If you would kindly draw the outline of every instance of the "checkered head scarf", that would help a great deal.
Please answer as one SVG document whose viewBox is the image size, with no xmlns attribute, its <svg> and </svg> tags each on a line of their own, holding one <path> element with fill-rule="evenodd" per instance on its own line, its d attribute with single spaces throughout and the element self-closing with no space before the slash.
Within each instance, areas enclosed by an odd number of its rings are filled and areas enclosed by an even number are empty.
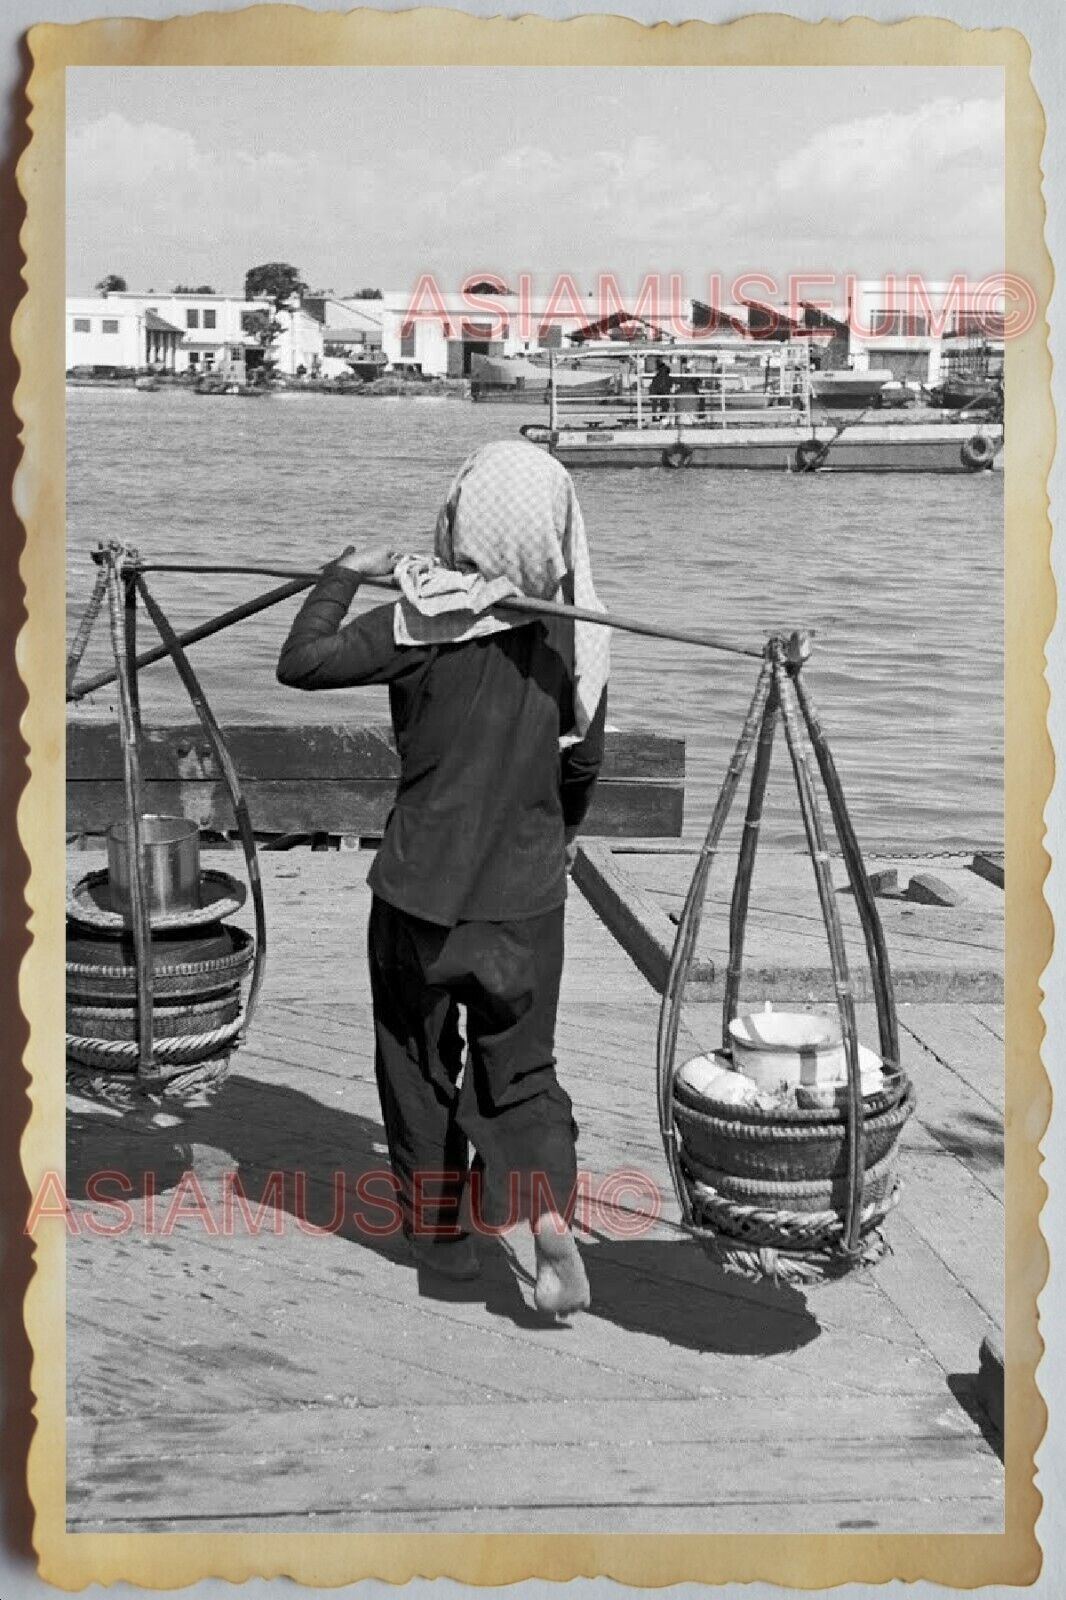
<svg viewBox="0 0 1066 1600">
<path fill-rule="evenodd" d="M 513 594 L 568 603 L 587 609 L 603 611 L 593 586 L 585 528 L 571 477 L 564 467 L 544 451 L 521 440 L 483 445 L 462 464 L 437 519 L 434 560 L 408 556 L 397 568 L 402 597 L 395 608 L 394 634 L 398 644 L 415 645 L 458 642 L 530 624 L 525 618 L 487 615 L 494 602 Z M 609 666 L 609 629 L 593 623 L 574 623 L 575 719 L 579 737 L 587 730 L 607 681 Z"/>
</svg>

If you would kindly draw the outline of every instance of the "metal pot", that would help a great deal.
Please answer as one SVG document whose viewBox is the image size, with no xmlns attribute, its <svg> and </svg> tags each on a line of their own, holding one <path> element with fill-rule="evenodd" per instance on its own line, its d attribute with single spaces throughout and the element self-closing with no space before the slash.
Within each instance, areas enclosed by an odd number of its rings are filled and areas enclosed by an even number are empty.
<svg viewBox="0 0 1066 1600">
<path fill-rule="evenodd" d="M 199 908 L 200 902 L 199 827 L 189 818 L 149 814 L 141 817 L 141 848 L 142 880 L 150 914 L 155 915 Z M 127 820 L 112 824 L 107 836 L 109 879 L 112 909 L 125 914 L 131 914 L 130 869 Z"/>
</svg>

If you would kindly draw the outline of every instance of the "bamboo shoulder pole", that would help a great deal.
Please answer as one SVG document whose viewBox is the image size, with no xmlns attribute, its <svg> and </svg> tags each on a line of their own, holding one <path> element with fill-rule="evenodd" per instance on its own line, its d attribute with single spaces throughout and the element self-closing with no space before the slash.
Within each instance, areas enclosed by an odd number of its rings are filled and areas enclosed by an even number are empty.
<svg viewBox="0 0 1066 1600">
<path fill-rule="evenodd" d="M 758 660 L 763 658 L 763 648 L 742 645 L 714 634 L 651 623 L 637 617 L 616 612 L 601 612 L 562 603 L 523 596 L 503 598 L 488 609 L 493 612 L 510 612 L 533 616 L 558 617 L 587 622 L 621 631 L 709 648 Z M 306 586 L 320 580 L 329 570 L 304 571 L 266 564 L 243 565 L 146 562 L 139 569 L 144 572 L 178 572 L 202 574 L 283 577 Z M 400 590 L 395 578 L 359 578 L 359 586 L 379 589 L 395 594 Z"/>
<path fill-rule="evenodd" d="M 324 574 L 323 570 L 303 571 L 264 565 L 192 564 L 146 561 L 136 568 L 141 572 L 199 573 L 204 575 L 283 576 L 289 581 L 177 635 L 182 648 L 206 639 L 311 588 Z M 602 613 L 552 602 L 516 597 L 498 603 L 492 610 L 568 618 L 608 627 L 625 632 L 712 649 L 744 657 L 761 659 L 763 652 L 708 633 L 665 627 L 616 613 Z M 116 671 L 112 669 L 95 673 L 67 692 L 66 701 L 74 703 L 115 681 Z M 132 664 L 138 671 L 167 657 L 167 649 L 160 644 L 138 654 Z M 396 580 L 360 580 L 360 587 L 371 587 L 397 593 Z"/>
<path fill-rule="evenodd" d="M 232 608 L 212 619 L 178 635 L 181 646 L 187 646 L 212 636 L 235 624 L 260 613 L 311 587 L 315 579 L 308 578 L 287 583 L 254 599 Z M 76 703 L 92 692 L 115 681 L 117 675 L 114 669 L 101 671 L 83 680 L 76 688 L 68 689 L 66 701 Z M 137 655 L 132 665 L 138 670 L 168 657 L 169 651 L 160 643 Z"/>
</svg>

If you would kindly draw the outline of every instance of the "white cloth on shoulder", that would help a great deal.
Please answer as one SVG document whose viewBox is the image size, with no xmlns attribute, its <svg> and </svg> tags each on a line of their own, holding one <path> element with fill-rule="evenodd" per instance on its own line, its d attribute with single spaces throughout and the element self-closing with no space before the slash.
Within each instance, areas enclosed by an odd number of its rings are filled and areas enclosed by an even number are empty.
<svg viewBox="0 0 1066 1600">
<path fill-rule="evenodd" d="M 604 611 L 593 586 L 585 527 L 570 474 L 552 456 L 525 441 L 490 443 L 474 452 L 460 468 L 437 520 L 433 560 L 410 556 L 396 566 L 402 594 L 394 610 L 394 638 L 399 645 L 455 643 L 530 624 L 528 617 L 490 614 L 489 607 L 511 594 L 565 602 L 588 610 Z M 580 621 L 574 623 L 574 711 L 579 738 L 586 732 L 606 686 L 609 670 L 609 638 L 606 626 Z"/>
<path fill-rule="evenodd" d="M 397 604 L 394 636 L 400 644 L 422 644 L 432 642 L 455 642 L 457 638 L 471 638 L 506 629 L 525 619 L 510 620 L 482 614 L 500 600 L 520 593 L 510 579 L 502 576 L 490 580 L 477 573 L 463 573 L 442 565 L 435 556 L 405 556 L 394 569 L 404 599 Z"/>
</svg>

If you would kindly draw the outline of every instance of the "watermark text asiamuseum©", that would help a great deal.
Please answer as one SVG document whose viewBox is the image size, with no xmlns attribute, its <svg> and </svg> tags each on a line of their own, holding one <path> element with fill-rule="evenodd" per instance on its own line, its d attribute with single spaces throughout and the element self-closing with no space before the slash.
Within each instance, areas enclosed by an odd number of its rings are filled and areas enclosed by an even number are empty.
<svg viewBox="0 0 1066 1600">
<path fill-rule="evenodd" d="M 1032 327 L 1039 310 L 1034 287 L 1021 275 L 997 271 L 976 281 L 959 272 L 947 281 L 934 281 L 919 273 L 889 274 L 873 283 L 852 273 L 808 272 L 778 275 L 752 270 L 736 274 L 731 280 L 714 271 L 694 285 L 679 272 L 645 274 L 636 293 L 626 293 L 617 274 L 603 271 L 583 294 L 575 275 L 559 272 L 546 290 L 534 291 L 534 274 L 522 271 L 508 279 L 492 271 L 467 274 L 456 292 L 431 272 L 420 274 L 402 311 L 405 332 L 422 322 L 439 324 L 447 338 L 459 338 L 474 320 L 482 337 L 499 340 L 510 333 L 530 342 L 557 325 L 598 327 L 615 318 L 639 328 L 651 324 L 672 339 L 714 338 L 724 331 L 748 331 L 756 339 L 777 338 L 785 328 L 795 337 L 826 338 L 832 328 L 811 324 L 809 313 L 818 313 L 847 328 L 856 339 L 872 339 L 892 331 L 894 317 L 901 329 L 921 327 L 924 336 L 938 339 L 957 333 L 981 333 L 999 339 L 1018 338 Z M 735 310 L 755 305 L 760 314 L 757 330 L 736 328 Z"/>
<path fill-rule="evenodd" d="M 154 1171 L 139 1172 L 136 1179 L 116 1169 L 100 1169 L 86 1179 L 76 1205 L 70 1202 L 58 1171 L 45 1171 L 32 1198 L 24 1230 L 31 1235 L 45 1222 L 61 1220 L 70 1236 L 119 1237 L 133 1233 L 162 1238 L 173 1234 L 180 1224 L 197 1224 L 208 1237 L 284 1235 L 291 1226 L 309 1237 L 355 1232 L 371 1240 L 385 1239 L 405 1230 L 428 1239 L 454 1237 L 458 1230 L 454 1201 L 449 1208 L 446 1197 L 456 1192 L 459 1173 L 424 1171 L 415 1173 L 406 1211 L 400 1208 L 400 1182 L 389 1168 L 374 1168 L 354 1175 L 339 1171 L 311 1176 L 301 1169 L 268 1171 L 259 1194 L 250 1198 L 238 1170 L 226 1171 L 206 1189 L 192 1169 L 183 1171 L 175 1184 L 170 1176 L 161 1190 Z M 662 1214 L 662 1194 L 653 1177 L 636 1169 L 622 1168 L 598 1177 L 582 1171 L 569 1195 L 555 1195 L 545 1173 L 511 1174 L 506 1207 L 486 1221 L 479 1172 L 470 1173 L 464 1228 L 490 1236 L 517 1223 L 530 1209 L 572 1216 L 580 1228 L 622 1240 L 646 1236 Z"/>
</svg>

